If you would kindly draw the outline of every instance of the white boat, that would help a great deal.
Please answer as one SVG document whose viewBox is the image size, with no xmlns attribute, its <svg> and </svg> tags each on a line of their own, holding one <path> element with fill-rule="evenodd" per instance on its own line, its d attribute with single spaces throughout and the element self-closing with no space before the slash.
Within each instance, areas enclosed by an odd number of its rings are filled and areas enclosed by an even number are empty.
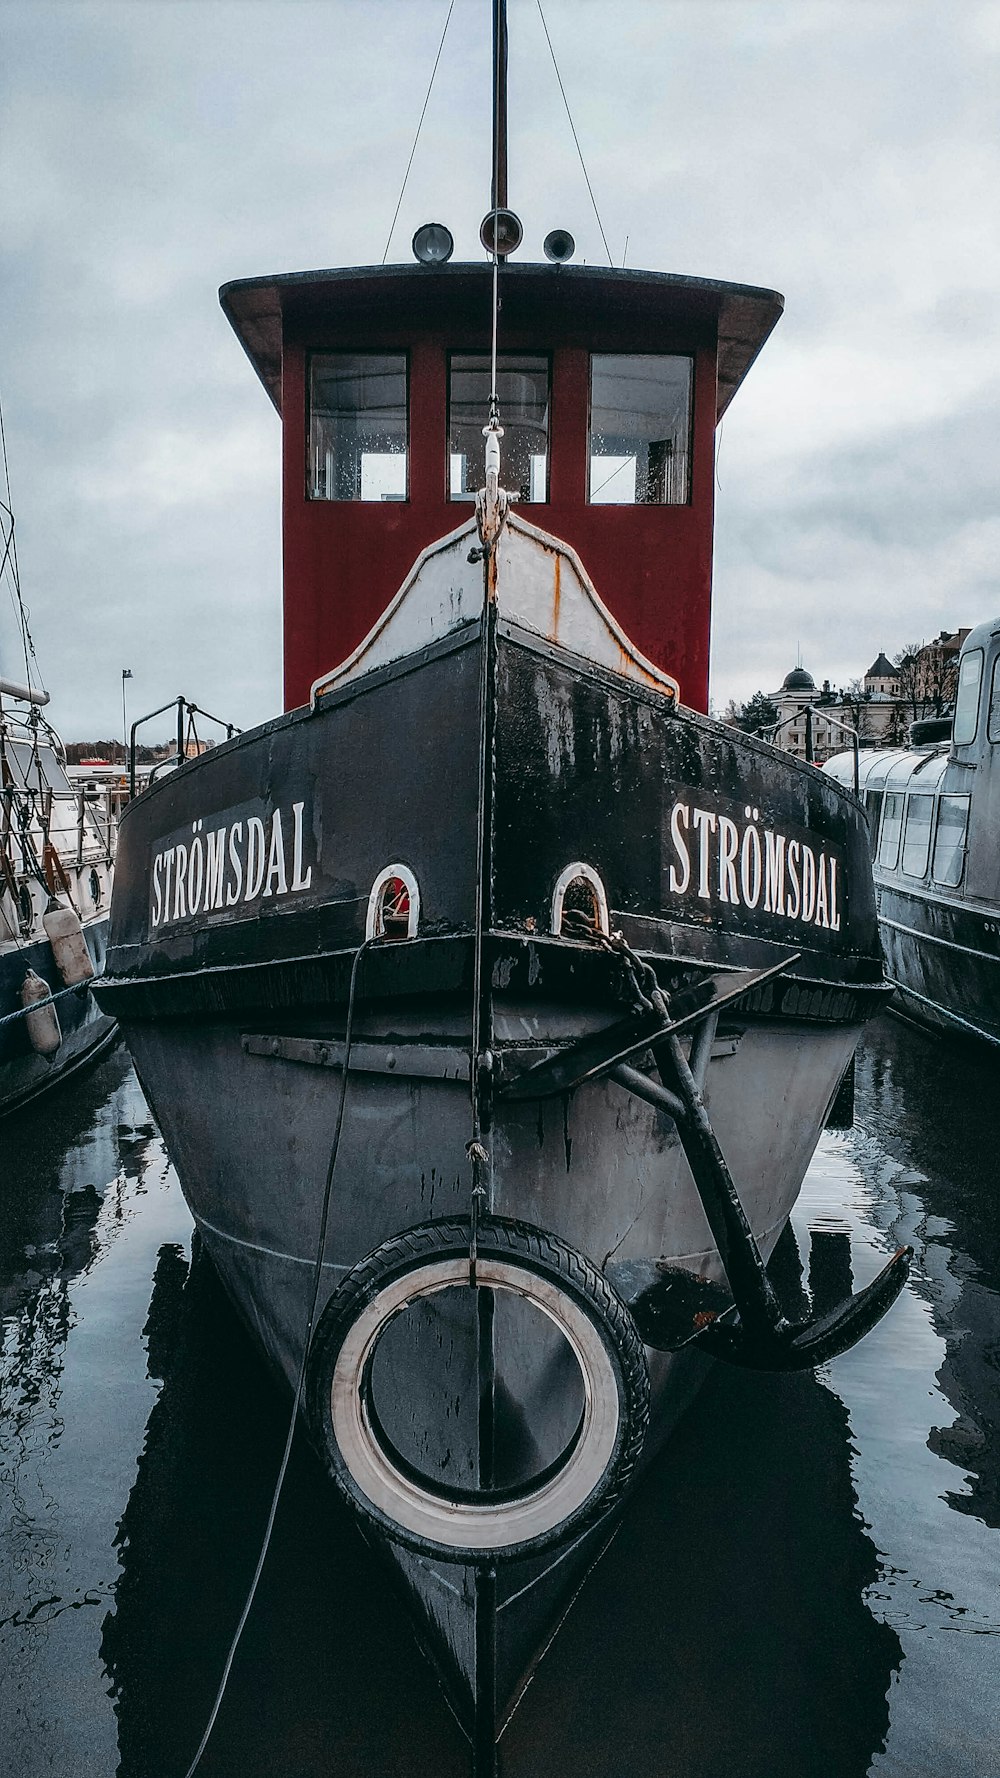
<svg viewBox="0 0 1000 1778">
<path fill-rule="evenodd" d="M 38 685 L 0 676 L 0 1117 L 25 1106 L 95 1059 L 117 1039 L 115 1020 L 99 1008 L 92 993 L 92 981 L 102 972 L 106 952 L 117 824 L 118 791 L 69 782 L 64 745 L 45 713 L 50 695 Z M 1 502 L 0 576 L 13 595 L 24 647 L 25 679 L 32 678 L 33 656 L 20 595 L 11 508 Z"/>
</svg>

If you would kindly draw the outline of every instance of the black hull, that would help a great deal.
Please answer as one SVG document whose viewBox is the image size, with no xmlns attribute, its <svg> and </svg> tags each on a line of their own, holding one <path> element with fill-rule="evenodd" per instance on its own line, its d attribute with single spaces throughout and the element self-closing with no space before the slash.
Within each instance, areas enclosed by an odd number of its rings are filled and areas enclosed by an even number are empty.
<svg viewBox="0 0 1000 1778">
<path fill-rule="evenodd" d="M 204 1243 L 251 1333 L 287 1384 L 294 1382 L 308 1311 L 320 1194 L 337 1106 L 338 1072 L 268 1053 L 238 1022 L 131 1024 L 126 1031 L 138 1072 L 156 1110 Z M 510 1159 L 497 1169 L 496 1210 L 554 1230 L 589 1256 L 642 1260 L 652 1253 L 696 1254 L 703 1269 L 716 1260 L 679 1152 L 656 1113 L 635 1105 L 621 1089 L 599 1085 L 521 1115 L 496 1131 Z M 407 1050 L 422 1047 L 408 1041 L 399 1014 L 382 1055 L 397 1058 L 391 1076 L 368 1054 L 351 1076 L 349 1108 L 321 1300 L 325 1302 L 350 1267 L 399 1228 L 465 1209 L 471 1184 L 465 1152 L 468 1105 L 466 1084 L 408 1076 Z M 801 1067 L 802 1030 L 791 1021 L 772 1020 L 722 1038 L 713 1087 L 712 1116 L 733 1162 L 761 1246 L 769 1253 L 794 1202 L 829 1100 L 857 1039 L 860 1022 L 814 1029 L 809 1069 Z M 498 1713 L 503 1720 L 609 1531 L 603 1525 L 573 1547 L 541 1560 L 501 1564 L 498 1604 L 501 1625 L 493 1655 Z M 474 1567 L 423 1559 L 396 1548 L 392 1554 L 456 1710 L 468 1726 L 477 1666 L 479 1595 Z M 659 1449 L 708 1370 L 701 1355 L 650 1353 L 655 1408 L 646 1457 Z M 544 1369 L 519 1399 L 528 1428 L 508 1414 L 508 1437 L 530 1462 L 534 1437 L 544 1454 L 566 1434 L 547 1400 Z M 443 1410 L 438 1373 L 424 1380 L 419 1349 L 406 1382 L 406 1420 L 399 1439 L 416 1438 Z M 471 1388 L 462 1355 L 464 1328 L 435 1333 L 449 1375 Z M 374 1016 L 362 1026 L 366 1051 L 378 1048 Z M 629 1177 L 621 1180 L 623 1143 L 630 1158 Z M 618 1175 L 618 1192 L 608 1199 L 603 1187 Z M 582 1159 L 568 1168 L 567 1152 Z"/>
<path fill-rule="evenodd" d="M 1000 908 L 953 899 L 925 890 L 911 890 L 887 881 L 878 890 L 879 920 L 888 977 L 898 994 L 900 1009 L 921 1024 L 950 1036 L 981 1041 L 1000 1048 Z"/>
<path fill-rule="evenodd" d="M 671 1120 L 607 1077 L 544 1102 L 505 1102 L 496 1088 L 538 1059 L 622 1018 L 622 973 L 597 946 L 553 932 L 553 884 L 578 860 L 605 886 L 612 918 L 669 990 L 713 970 L 764 969 L 797 951 L 800 960 L 729 1007 L 713 1041 L 706 1089 L 713 1122 L 764 1253 L 778 1240 L 863 1022 L 884 998 L 864 816 L 829 779 L 511 626 L 499 626 L 484 832 L 479 769 L 483 631 L 478 624 L 189 765 L 132 805 L 121 827 L 109 972 L 97 992 L 120 1022 L 207 1247 L 250 1329 L 275 1368 L 292 1381 L 301 1361 L 324 1181 L 339 1100 L 349 978 L 379 872 L 399 863 L 419 886 L 420 928 L 406 943 L 379 943 L 362 958 L 347 1107 L 322 1278 L 321 1307 L 348 1270 L 386 1239 L 431 1217 L 468 1216 L 473 1176 L 468 1152 L 474 990 L 493 1062 L 486 1132 L 492 1156 L 490 1211 L 553 1232 L 600 1267 L 668 1258 L 718 1280 L 722 1268 Z M 615 1524 L 609 1518 L 565 1548 L 484 1568 L 387 1547 L 459 1715 L 471 1734 L 495 1733 Z M 397 1355 L 391 1404 L 397 1444 L 411 1444 L 425 1470 L 481 1486 L 479 1345 L 462 1313 L 427 1306 L 427 1317 Z M 509 1465 L 531 1473 L 555 1457 L 573 1430 L 557 1353 L 515 1328 L 489 1386 Z M 662 1444 L 708 1367 L 701 1353 L 649 1351 L 653 1414 L 645 1460 Z M 812 860 L 793 894 L 762 871 L 766 834 Z M 730 852 L 698 850 L 710 827 Z M 477 969 L 476 908 L 485 916 Z"/>
</svg>

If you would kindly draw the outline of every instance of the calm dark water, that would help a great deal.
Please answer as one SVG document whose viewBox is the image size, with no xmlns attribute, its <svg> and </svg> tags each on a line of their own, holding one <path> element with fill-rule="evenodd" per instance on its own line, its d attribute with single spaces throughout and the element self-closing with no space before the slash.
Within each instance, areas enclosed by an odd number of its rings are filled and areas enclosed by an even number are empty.
<svg viewBox="0 0 1000 1778">
<path fill-rule="evenodd" d="M 875 1027 L 859 1059 L 856 1128 L 824 1137 L 795 1220 L 802 1273 L 821 1299 L 852 1266 L 863 1283 L 902 1239 L 917 1247 L 914 1279 L 887 1321 L 860 1347 L 816 1376 L 754 1377 L 719 1367 L 577 1601 L 502 1741 L 505 1778 L 785 1778 L 982 1778 L 1000 1771 L 1000 1218 L 997 1207 L 1000 1107 L 995 1060 L 955 1052 L 887 1019 Z M 5 1326 L 0 1388 L 0 1772 L 11 1777 L 184 1778 L 258 1551 L 288 1409 L 260 1366 L 207 1266 L 192 1254 L 190 1220 L 135 1077 L 120 1053 L 44 1110 L 0 1130 L 0 1300 Z M 303 1448 L 294 1457 L 268 1565 L 203 1773 L 251 1778 L 451 1778 L 468 1770 L 463 1746 L 379 1566 Z M 785 1256 L 790 1288 L 799 1287 L 794 1250 Z"/>
</svg>

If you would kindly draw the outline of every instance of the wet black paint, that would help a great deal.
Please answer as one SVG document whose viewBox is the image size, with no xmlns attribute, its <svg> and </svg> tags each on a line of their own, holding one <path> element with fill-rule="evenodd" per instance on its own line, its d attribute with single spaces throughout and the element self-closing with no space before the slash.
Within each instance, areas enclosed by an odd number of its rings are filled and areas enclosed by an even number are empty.
<svg viewBox="0 0 1000 1778">
<path fill-rule="evenodd" d="M 1000 1227 L 997 1211 L 1000 1120 L 993 1059 L 944 1047 L 891 1021 L 879 1022 L 858 1060 L 856 1128 L 826 1135 L 795 1218 L 800 1249 L 784 1250 L 782 1290 L 822 1300 L 845 1282 L 849 1241 L 856 1283 L 865 1283 L 900 1240 L 917 1245 L 913 1283 L 876 1333 L 821 1375 L 772 1378 L 720 1368 L 644 1486 L 536 1676 L 502 1743 L 504 1778 L 550 1773 L 585 1778 L 854 1778 L 983 1777 L 997 1770 L 993 1728 L 1000 1677 Z M 0 1402 L 0 1712 L 4 1773 L 184 1778 L 254 1564 L 288 1412 L 191 1238 L 190 1221 L 134 1077 L 119 1054 L 32 1117 L 9 1122 L 0 1133 L 0 1302 L 5 1320 Z M 376 1556 L 366 1547 L 303 1447 L 295 1455 L 266 1573 L 203 1773 L 315 1778 L 446 1778 L 467 1772 L 466 1752 Z"/>
</svg>

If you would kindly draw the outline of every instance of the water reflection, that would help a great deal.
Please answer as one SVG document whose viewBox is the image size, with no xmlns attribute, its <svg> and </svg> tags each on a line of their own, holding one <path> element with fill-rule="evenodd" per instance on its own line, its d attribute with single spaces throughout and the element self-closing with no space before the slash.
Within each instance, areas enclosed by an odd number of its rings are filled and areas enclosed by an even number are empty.
<svg viewBox="0 0 1000 1778">
<path fill-rule="evenodd" d="M 871 1769 L 881 1775 L 949 1774 L 949 1778 L 977 1778 L 995 1770 L 996 1697 L 1000 1686 L 1000 1545 L 996 1536 L 999 1316 L 996 1205 L 1000 1118 L 994 1058 L 938 1042 L 888 1019 L 874 1027 L 859 1056 L 856 1129 L 824 1141 L 803 1195 L 798 1225 L 837 1218 L 849 1228 L 861 1283 L 867 1280 L 898 1241 L 911 1241 L 917 1252 L 911 1285 L 884 1323 L 861 1346 L 830 1367 L 830 1381 L 848 1409 L 854 1443 L 852 1466 L 859 1504 L 880 1553 L 880 1577 L 868 1596 L 871 1608 L 899 1633 L 905 1657 L 893 1695 L 888 1741 Z"/>
<path fill-rule="evenodd" d="M 998 1679 L 998 1232 L 994 1198 L 1000 1121 L 988 1059 L 961 1058 L 888 1021 L 874 1032 L 859 1061 L 856 1129 L 824 1139 L 781 1261 L 785 1296 L 821 1304 L 845 1287 L 851 1265 L 863 1284 L 901 1239 L 918 1246 L 914 1282 L 874 1336 L 818 1376 L 762 1377 L 719 1368 L 577 1600 L 503 1739 L 504 1778 L 536 1778 L 541 1770 L 583 1778 L 716 1778 L 984 1776 L 992 1770 L 992 1720 Z M 41 1131 L 27 1130 L 0 1197 L 0 1272 L 5 1338 L 0 1407 L 0 1709 L 16 1734 L 18 1778 L 59 1770 L 134 1778 L 181 1778 L 197 1742 L 257 1553 L 288 1413 L 207 1265 L 191 1248 L 189 1219 L 131 1072 L 116 1058 L 62 1099 Z M 466 1752 L 382 1569 L 303 1448 L 295 1453 L 272 1552 L 203 1772 L 444 1778 L 466 1772 Z"/>
<path fill-rule="evenodd" d="M 861 1120 L 853 1157 L 871 1189 L 873 1218 L 914 1243 L 919 1257 L 913 1287 L 930 1309 L 933 1326 L 946 1343 L 936 1381 L 957 1415 L 951 1423 L 930 1428 L 929 1448 L 962 1470 L 964 1486 L 947 1488 L 948 1504 L 1000 1528 L 1000 1137 L 1000 1098 L 995 1057 L 972 1049 L 952 1050 L 888 1020 L 876 1046 L 868 1045 L 860 1058 L 858 1085 Z"/>
<path fill-rule="evenodd" d="M 862 1596 L 877 1577 L 877 1556 L 858 1519 L 850 1474 L 847 1418 L 841 1403 L 810 1377 L 790 1378 L 778 1393 L 768 1380 L 721 1373 L 666 1464 L 659 1466 L 557 1640 L 504 1742 L 504 1774 L 619 1772 L 625 1745 L 630 1775 L 662 1774 L 664 1744 L 673 1746 L 683 1772 L 801 1773 L 803 1744 L 815 1747 L 818 1771 L 864 1774 L 887 1729 L 886 1688 L 902 1654 L 897 1636 L 873 1617 Z M 117 1537 L 122 1569 L 100 1651 L 114 1685 L 123 1778 L 183 1772 L 208 1709 L 226 1641 L 248 1583 L 284 1428 L 285 1400 L 271 1390 L 208 1265 L 162 1250 L 146 1329 L 150 1365 L 164 1380 Z M 418 1656 L 387 1580 L 304 1451 L 292 1471 L 269 1565 L 206 1767 L 208 1772 L 451 1774 L 466 1771 L 462 1745 Z"/>
<path fill-rule="evenodd" d="M 687 1778 L 786 1778 L 862 1778 L 885 1740 L 889 1721 L 888 1689 L 903 1657 L 899 1637 L 871 1611 L 864 1595 L 878 1577 L 877 1553 L 860 1518 L 850 1472 L 850 1432 L 843 1404 L 810 1374 L 777 1379 L 720 1368 L 578 1602 L 507 1733 L 505 1771 L 512 1778 L 548 1770 L 595 1778 L 626 1772 L 636 1778 L 677 1772 Z"/>
<path fill-rule="evenodd" d="M 287 1425 L 287 1399 L 272 1386 L 209 1265 L 197 1251 L 191 1268 L 175 1248 L 160 1253 L 146 1331 L 150 1372 L 163 1380 L 117 1537 L 122 1572 L 102 1628 L 101 1655 L 112 1683 L 118 1720 L 121 1778 L 172 1778 L 185 1772 L 207 1717 L 227 1645 L 250 1582 Z M 203 1773 L 294 1773 L 297 1778 L 359 1778 L 362 1773 L 464 1775 L 465 1763 L 458 1735 L 378 1563 L 305 1449 L 293 1458 L 265 1572 Z"/>
<path fill-rule="evenodd" d="M 0 1299 L 4 1314 L 0 1385 L 0 1709 L 18 1777 L 44 1771 L 104 1772 L 113 1769 L 115 1734 L 99 1678 L 94 1631 L 113 1591 L 118 1572 L 109 1535 L 114 1509 L 149 1403 L 122 1385 L 115 1365 L 134 1342 L 128 1299 L 143 1288 L 140 1268 L 163 1215 L 163 1160 L 144 1101 L 125 1057 L 119 1053 L 46 1104 L 44 1114 L 27 1112 L 3 1124 L 3 1187 L 0 1196 Z"/>
</svg>

